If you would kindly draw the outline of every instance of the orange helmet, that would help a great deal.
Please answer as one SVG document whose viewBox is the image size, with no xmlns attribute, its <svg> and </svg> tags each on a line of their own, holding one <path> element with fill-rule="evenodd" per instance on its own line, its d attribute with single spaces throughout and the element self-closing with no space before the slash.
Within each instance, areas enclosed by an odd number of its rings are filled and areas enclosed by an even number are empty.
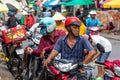
<svg viewBox="0 0 120 80">
<path fill-rule="evenodd" d="M 65 27 L 66 27 L 70 25 L 75 25 L 79 27 L 80 27 L 81 23 L 80 25 L 80 21 L 79 18 L 75 17 L 68 17 L 65 21 Z"/>
</svg>

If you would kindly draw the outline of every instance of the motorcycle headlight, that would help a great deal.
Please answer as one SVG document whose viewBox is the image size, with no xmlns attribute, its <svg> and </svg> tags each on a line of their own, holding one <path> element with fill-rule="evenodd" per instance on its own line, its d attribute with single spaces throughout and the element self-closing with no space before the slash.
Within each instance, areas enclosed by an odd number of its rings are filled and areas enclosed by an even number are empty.
<svg viewBox="0 0 120 80">
<path fill-rule="evenodd" d="M 63 72 L 69 72 L 71 68 L 71 63 L 67 64 L 65 64 L 59 63 L 58 65 L 58 69 Z"/>
<path fill-rule="evenodd" d="M 118 65 L 114 64 L 114 70 L 116 75 L 120 77 L 120 67 Z"/>
</svg>

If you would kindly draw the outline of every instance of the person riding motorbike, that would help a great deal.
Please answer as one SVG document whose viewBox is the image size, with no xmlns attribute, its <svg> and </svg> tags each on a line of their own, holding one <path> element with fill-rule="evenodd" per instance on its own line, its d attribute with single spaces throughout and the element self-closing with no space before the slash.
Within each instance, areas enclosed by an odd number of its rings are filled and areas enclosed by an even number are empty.
<svg viewBox="0 0 120 80">
<path fill-rule="evenodd" d="M 44 19 L 43 17 L 39 23 L 40 28 L 41 27 L 40 33 L 43 35 L 41 39 L 40 38 L 40 42 L 38 48 L 39 49 L 33 49 L 29 47 L 26 47 L 25 52 L 25 54 L 32 54 L 36 56 L 41 56 L 39 57 L 43 58 L 45 53 L 49 53 L 53 48 L 55 44 L 59 37 L 66 35 L 65 34 L 65 32 L 61 30 L 56 30 L 56 24 L 54 19 L 50 17 L 45 17 Z"/>
<path fill-rule="evenodd" d="M 11 28 L 15 27 L 19 24 L 20 24 L 19 20 L 16 18 L 14 12 L 10 11 L 6 14 L 9 16 L 9 17 L 6 24 L 8 27 L 9 28 Z"/>
<path fill-rule="evenodd" d="M 108 58 L 112 50 L 112 45 L 109 40 L 101 36 L 97 36 L 83 35 L 85 37 L 89 40 L 92 45 L 93 43 L 93 47 L 94 45 L 97 50 L 97 54 L 90 60 L 93 61 L 96 59 L 98 59 L 94 62 L 99 63 L 104 63 Z M 104 76 L 104 66 L 98 65 L 98 71 L 97 78 L 94 80 L 103 80 Z"/>
<path fill-rule="evenodd" d="M 86 27 L 89 28 L 87 27 L 97 26 L 101 27 L 101 23 L 97 17 L 96 19 L 96 11 L 90 11 L 89 15 L 90 13 L 90 17 L 86 19 Z M 87 30 L 87 34 L 91 33 L 89 32 L 91 31 Z"/>
<path fill-rule="evenodd" d="M 49 56 L 44 62 L 44 66 L 47 66 L 55 56 L 59 53 L 61 53 L 61 59 L 64 59 L 73 60 L 73 62 L 77 63 L 81 63 L 85 64 L 89 63 L 90 59 L 92 59 L 93 56 L 95 52 L 93 48 L 87 39 L 79 35 L 80 20 L 76 17 L 68 17 L 65 22 L 65 28 L 67 29 L 68 33 L 68 34 L 60 38 L 59 39 L 51 52 Z M 77 74 L 78 80 L 87 80 L 86 73 L 85 69 L 83 68 L 78 70 L 77 69 L 77 73 L 76 71 L 71 71 L 70 74 L 72 75 Z M 87 49 L 89 52 L 88 56 L 85 59 L 84 49 Z"/>
</svg>

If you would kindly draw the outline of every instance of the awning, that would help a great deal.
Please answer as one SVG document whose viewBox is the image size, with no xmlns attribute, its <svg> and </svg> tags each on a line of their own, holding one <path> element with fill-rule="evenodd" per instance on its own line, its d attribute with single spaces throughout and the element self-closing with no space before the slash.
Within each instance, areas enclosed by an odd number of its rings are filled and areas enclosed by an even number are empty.
<svg viewBox="0 0 120 80">
<path fill-rule="evenodd" d="M 44 4 L 44 6 L 49 7 L 50 7 L 54 6 L 59 5 L 60 0 L 50 0 Z"/>
<path fill-rule="evenodd" d="M 72 0 L 68 2 L 61 2 L 60 4 L 67 6 L 73 6 L 84 5 L 93 4 L 95 3 L 91 0 Z"/>
<path fill-rule="evenodd" d="M 103 8 L 120 8 L 120 0 L 112 0 L 108 2 L 104 4 L 103 3 Z"/>
</svg>

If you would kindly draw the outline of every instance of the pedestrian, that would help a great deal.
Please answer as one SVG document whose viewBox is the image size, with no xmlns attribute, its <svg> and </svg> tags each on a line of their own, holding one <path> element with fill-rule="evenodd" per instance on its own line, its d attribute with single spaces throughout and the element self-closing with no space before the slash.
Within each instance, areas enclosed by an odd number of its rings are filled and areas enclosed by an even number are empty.
<svg viewBox="0 0 120 80">
<path fill-rule="evenodd" d="M 15 15 L 14 12 L 9 11 L 8 13 L 7 13 L 9 17 L 6 24 L 8 27 L 8 28 L 12 28 L 18 26 L 16 25 L 20 24 L 19 20 L 13 15 Z"/>
<path fill-rule="evenodd" d="M 23 12 L 20 14 L 22 14 L 20 23 L 21 25 L 25 25 L 25 17 L 29 14 L 25 11 L 21 11 Z"/>
<path fill-rule="evenodd" d="M 57 12 L 56 12 L 53 17 L 53 18 L 56 22 L 56 30 L 61 30 L 65 31 L 66 35 L 68 33 L 65 27 L 64 26 L 64 20 L 66 19 L 61 13 Z"/>
<path fill-rule="evenodd" d="M 26 28 L 30 28 L 35 22 L 35 18 L 33 14 L 32 16 L 32 11 L 29 11 L 27 16 L 26 14 L 25 20 L 25 24 Z"/>
<path fill-rule="evenodd" d="M 86 37 L 95 48 L 97 49 L 96 52 L 97 54 L 90 60 L 92 61 L 97 60 L 94 62 L 98 63 L 102 63 L 103 64 L 108 58 L 112 50 L 112 45 L 108 39 L 101 36 L 97 36 L 93 35 L 95 36 L 85 35 L 83 36 Z M 99 80 L 101 77 L 101 80 L 104 80 L 104 73 L 105 71 L 104 66 L 100 65 L 98 65 L 98 71 L 97 78 L 94 80 Z"/>
</svg>

